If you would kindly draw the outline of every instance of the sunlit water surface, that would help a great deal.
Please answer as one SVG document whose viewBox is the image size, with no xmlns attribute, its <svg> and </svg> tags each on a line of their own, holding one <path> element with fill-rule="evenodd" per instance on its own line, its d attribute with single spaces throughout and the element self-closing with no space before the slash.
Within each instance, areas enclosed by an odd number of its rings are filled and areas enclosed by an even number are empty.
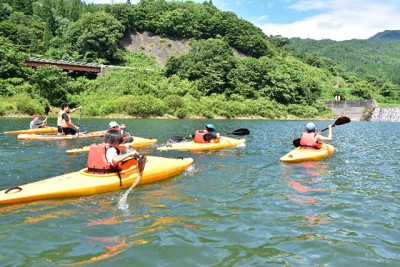
<svg viewBox="0 0 400 267">
<path fill-rule="evenodd" d="M 121 119 L 135 136 L 159 139 L 155 146 L 138 150 L 143 154 L 168 157 L 193 157 L 194 163 L 191 168 L 180 175 L 167 180 L 134 188 L 127 198 L 128 209 L 118 209 L 118 202 L 125 190 L 83 197 L 42 201 L 0 207 L 1 214 L 0 227 L 0 266 L 396 266 L 400 266 L 400 178 L 400 123 L 355 122 L 335 127 L 333 144 L 337 150 L 333 156 L 318 162 L 291 164 L 280 163 L 279 158 L 292 149 L 292 140 L 299 137 L 306 121 L 211 120 Z M 28 128 L 30 119 L 0 119 L 0 188 L 4 189 L 79 170 L 85 166 L 87 154 L 67 155 L 65 150 L 103 140 L 99 139 L 87 139 L 60 141 L 18 141 L 15 135 L 3 135 L 4 131 Z M 163 145 L 172 136 L 189 134 L 207 122 L 214 123 L 221 134 L 240 128 L 248 128 L 251 132 L 244 147 L 197 153 L 173 151 L 157 151 L 155 147 Z M 82 130 L 95 130 L 106 129 L 110 119 L 81 119 Z M 322 129 L 334 121 L 316 121 L 317 127 Z M 53 118 L 49 124 L 56 124 Z"/>
</svg>

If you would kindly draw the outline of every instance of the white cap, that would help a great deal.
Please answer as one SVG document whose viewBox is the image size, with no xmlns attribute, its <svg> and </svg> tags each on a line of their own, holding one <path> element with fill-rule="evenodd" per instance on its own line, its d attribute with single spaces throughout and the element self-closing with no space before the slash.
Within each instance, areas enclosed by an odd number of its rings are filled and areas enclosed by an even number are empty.
<svg viewBox="0 0 400 267">
<path fill-rule="evenodd" d="M 112 121 L 109 123 L 109 127 L 110 129 L 115 127 L 119 127 L 120 126 L 116 123 L 118 122 Z"/>
</svg>

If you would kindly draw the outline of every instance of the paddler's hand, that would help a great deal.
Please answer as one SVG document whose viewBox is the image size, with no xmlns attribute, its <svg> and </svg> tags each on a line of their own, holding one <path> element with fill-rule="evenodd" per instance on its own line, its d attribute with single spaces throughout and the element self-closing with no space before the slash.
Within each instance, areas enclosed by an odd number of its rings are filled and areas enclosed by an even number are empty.
<svg viewBox="0 0 400 267">
<path fill-rule="evenodd" d="M 140 154 L 135 150 L 133 149 L 130 153 L 129 151 L 129 155 L 130 155 L 134 157 Z"/>
</svg>

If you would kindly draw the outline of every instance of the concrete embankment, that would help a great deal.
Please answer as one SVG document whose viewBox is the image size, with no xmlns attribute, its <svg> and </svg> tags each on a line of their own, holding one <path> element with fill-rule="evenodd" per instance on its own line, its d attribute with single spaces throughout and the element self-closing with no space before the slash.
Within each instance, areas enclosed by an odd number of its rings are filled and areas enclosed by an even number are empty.
<svg viewBox="0 0 400 267">
<path fill-rule="evenodd" d="M 331 108 L 332 112 L 339 116 L 345 116 L 349 117 L 352 121 L 395 121 L 393 122 L 400 121 L 400 107 L 394 107 L 380 108 L 374 99 L 367 100 L 354 100 L 324 101 L 327 107 Z"/>
<path fill-rule="evenodd" d="M 370 99 L 368 100 L 354 100 L 324 101 L 327 107 L 331 108 L 332 112 L 339 116 L 347 116 L 353 121 L 368 120 L 368 117 L 370 117 L 371 113 L 374 109 L 374 108 L 378 106 L 375 100 Z"/>
</svg>

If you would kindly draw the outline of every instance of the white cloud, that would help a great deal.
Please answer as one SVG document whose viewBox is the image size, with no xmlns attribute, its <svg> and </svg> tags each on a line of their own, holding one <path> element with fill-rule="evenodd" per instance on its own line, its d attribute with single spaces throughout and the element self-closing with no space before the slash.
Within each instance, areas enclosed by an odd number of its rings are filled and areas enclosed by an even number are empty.
<svg viewBox="0 0 400 267">
<path fill-rule="evenodd" d="M 396 4 L 392 1 L 381 2 L 371 1 L 366 1 L 362 3 L 358 1 L 353 1 L 337 0 L 335 1 L 300 1 L 291 7 L 297 10 L 302 10 L 321 9 L 321 13 L 318 15 L 311 16 L 295 22 L 287 24 L 281 24 L 269 23 L 258 25 L 267 35 L 280 35 L 286 37 L 291 37 L 310 38 L 319 40 L 324 39 L 330 39 L 340 41 L 354 39 L 366 39 L 384 30 L 395 30 L 400 29 L 400 15 L 399 4 L 396 0 Z"/>
</svg>

